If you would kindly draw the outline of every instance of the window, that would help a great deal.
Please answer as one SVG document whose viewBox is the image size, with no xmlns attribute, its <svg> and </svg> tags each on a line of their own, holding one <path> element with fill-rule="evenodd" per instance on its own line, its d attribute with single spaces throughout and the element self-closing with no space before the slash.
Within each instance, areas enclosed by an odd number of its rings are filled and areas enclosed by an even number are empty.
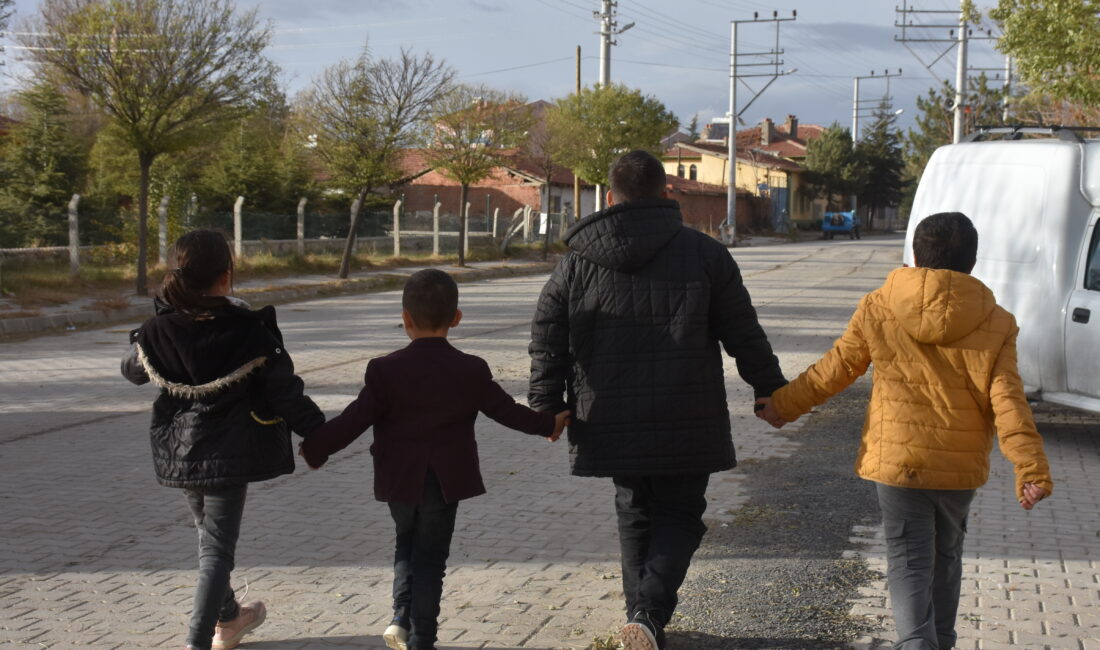
<svg viewBox="0 0 1100 650">
<path fill-rule="evenodd" d="M 1093 225 L 1093 233 L 1090 243 L 1084 282 L 1084 289 L 1094 291 L 1100 291 L 1100 246 L 1097 245 L 1100 240 L 1100 220 Z"/>
<path fill-rule="evenodd" d="M 677 176 L 683 178 L 685 174 L 685 169 L 684 165 L 680 164 L 677 167 Z"/>
<path fill-rule="evenodd" d="M 697 180 L 697 166 L 694 164 L 692 164 L 689 169 L 689 180 Z"/>
</svg>

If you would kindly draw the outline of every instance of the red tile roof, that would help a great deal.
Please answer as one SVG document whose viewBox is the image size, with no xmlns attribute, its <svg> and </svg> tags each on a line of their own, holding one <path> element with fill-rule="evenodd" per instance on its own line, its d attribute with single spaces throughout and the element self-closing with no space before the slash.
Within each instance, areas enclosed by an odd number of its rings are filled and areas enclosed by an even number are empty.
<svg viewBox="0 0 1100 650">
<path fill-rule="evenodd" d="M 727 187 L 724 185 L 718 185 L 710 184 L 688 179 L 673 175 L 666 175 L 666 186 L 669 191 L 673 193 L 720 196 L 727 196 Z M 736 192 L 740 195 L 750 195 L 752 193 L 740 187 Z"/>
</svg>

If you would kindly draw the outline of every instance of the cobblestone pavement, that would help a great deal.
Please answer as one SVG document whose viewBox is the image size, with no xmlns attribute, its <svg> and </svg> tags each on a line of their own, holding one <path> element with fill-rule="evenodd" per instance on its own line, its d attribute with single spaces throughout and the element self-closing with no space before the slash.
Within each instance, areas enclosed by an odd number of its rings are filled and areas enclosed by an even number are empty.
<svg viewBox="0 0 1100 650">
<path fill-rule="evenodd" d="M 0 345 L 0 646 L 142 648 L 183 646 L 196 564 L 194 533 L 180 492 L 155 485 L 146 436 L 153 388 L 129 386 L 117 374 L 128 327 L 116 327 Z M 444 592 L 441 647 L 542 648 L 582 647 L 618 629 L 623 617 L 612 494 L 608 481 L 569 477 L 565 444 L 551 445 L 479 420 L 479 439 L 488 494 L 462 503 Z M 318 472 L 304 471 L 250 487 L 233 584 L 268 603 L 269 620 L 248 639 L 248 646 L 262 648 L 382 647 L 381 632 L 388 620 L 393 528 L 384 505 L 372 500 L 368 444 L 360 440 Z M 1030 636 L 1070 629 L 1074 639 L 1096 631 L 1095 442 L 1079 434 L 1075 447 L 1054 458 L 1059 494 L 1031 515 L 1012 509 L 1011 497 L 983 508 L 972 526 L 970 550 L 991 564 L 965 586 L 973 606 L 993 607 L 989 589 L 1006 602 L 1029 596 L 1030 609 L 993 609 L 963 633 L 969 644 L 982 638 L 1031 646 Z M 803 369 L 838 335 L 860 295 L 876 286 L 900 260 L 900 237 L 849 242 L 811 242 L 734 251 L 787 373 Z M 399 294 L 393 292 L 307 301 L 280 306 L 281 328 L 309 391 L 329 414 L 336 412 L 358 391 L 366 361 L 406 344 L 399 322 Z M 517 398 L 526 392 L 528 324 L 544 276 L 462 284 L 463 325 L 452 333 L 456 346 L 487 359 L 499 381 Z M 777 435 L 750 415 L 751 394 L 727 363 L 727 382 L 739 458 L 764 462 L 791 454 L 799 443 Z M 729 524 L 742 502 L 748 465 L 712 479 L 707 517 L 713 525 Z M 872 584 L 854 611 L 861 615 L 882 614 L 884 586 Z M 1003 467 L 981 497 L 1002 495 Z M 860 551 L 875 561 L 873 540 Z M 996 543 L 980 541 L 984 534 L 1001 536 Z"/>
</svg>

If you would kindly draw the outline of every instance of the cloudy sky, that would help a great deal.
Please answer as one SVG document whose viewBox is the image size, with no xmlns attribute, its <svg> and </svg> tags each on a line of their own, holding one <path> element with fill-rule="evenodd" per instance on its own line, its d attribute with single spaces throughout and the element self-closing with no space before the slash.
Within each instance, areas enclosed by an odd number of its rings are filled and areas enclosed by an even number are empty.
<svg viewBox="0 0 1100 650">
<path fill-rule="evenodd" d="M 752 19 L 753 13 L 786 17 L 797 10 L 797 21 L 781 23 L 779 39 L 785 69 L 797 70 L 777 80 L 742 115 L 751 124 L 768 116 L 780 122 L 789 113 L 808 123 L 851 125 L 853 76 L 903 69 L 900 78 L 862 81 L 861 99 L 879 98 L 889 91 L 895 108 L 902 108 L 901 125 L 910 124 L 915 110 L 914 98 L 942 79 L 954 79 L 955 52 L 948 52 L 930 71 L 896 39 L 896 0 L 788 0 L 782 5 L 744 0 L 618 0 L 619 24 L 636 23 L 612 49 L 611 77 L 661 100 L 685 123 L 696 113 L 702 123 L 727 111 L 730 20 Z M 431 52 L 454 65 L 463 80 L 519 92 L 531 99 L 552 99 L 570 93 L 574 85 L 576 45 L 582 46 L 582 80 L 587 85 L 598 81 L 598 23 L 591 13 L 600 5 L 599 0 L 237 0 L 242 7 L 259 7 L 260 15 L 270 20 L 274 33 L 269 55 L 283 70 L 291 92 L 305 88 L 316 73 L 339 59 L 355 57 L 366 43 L 375 55 L 390 55 L 402 47 Z M 773 23 L 741 26 L 739 52 L 758 52 L 772 49 L 776 41 Z M 1005 63 L 988 40 L 971 45 L 970 66 L 1001 69 Z M 918 56 L 929 64 L 947 48 L 946 43 L 910 43 Z M 908 0 L 909 6 L 927 10 L 958 10 L 958 0 Z M 6 87 L 18 84 L 20 51 L 9 46 Z M 16 0 L 16 30 L 21 17 L 35 13 L 38 0 Z M 912 19 L 941 25 L 958 21 L 950 14 L 925 14 Z M 919 38 L 948 38 L 947 28 L 909 32 Z M 753 91 L 739 87 L 739 107 L 744 107 Z M 746 79 L 749 84 L 759 89 L 768 79 Z M 987 0 L 977 5 L 987 9 L 993 1 Z M 763 60 L 743 58 L 743 63 Z"/>
</svg>

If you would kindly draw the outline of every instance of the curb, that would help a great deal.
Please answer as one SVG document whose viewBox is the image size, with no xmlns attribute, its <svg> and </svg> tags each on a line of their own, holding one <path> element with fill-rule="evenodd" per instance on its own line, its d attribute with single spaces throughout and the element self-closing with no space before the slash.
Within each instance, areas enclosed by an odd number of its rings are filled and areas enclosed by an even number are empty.
<svg viewBox="0 0 1100 650">
<path fill-rule="evenodd" d="M 150 303 L 111 310 L 83 310 L 49 315 L 6 319 L 0 319 L 0 340 L 76 330 L 80 325 L 106 325 L 143 320 L 154 314 Z M 294 286 L 254 290 L 242 289 L 238 295 L 252 303 L 261 304 L 281 304 L 322 297 L 378 292 L 399 289 L 407 273 L 387 272 L 359 278 Z M 482 269 L 470 268 L 453 270 L 452 274 L 458 283 L 480 280 L 548 273 L 553 270 L 555 262 L 538 262 L 519 266 L 501 266 Z"/>
</svg>

